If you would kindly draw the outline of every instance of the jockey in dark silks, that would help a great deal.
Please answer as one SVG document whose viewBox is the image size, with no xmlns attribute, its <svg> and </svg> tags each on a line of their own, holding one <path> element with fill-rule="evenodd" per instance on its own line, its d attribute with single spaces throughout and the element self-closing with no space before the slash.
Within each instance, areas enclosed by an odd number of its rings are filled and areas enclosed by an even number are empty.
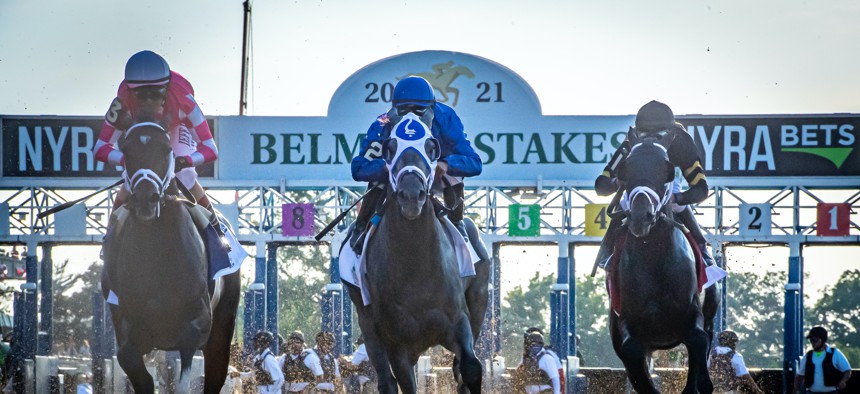
<svg viewBox="0 0 860 394">
<path fill-rule="evenodd" d="M 403 116 L 410 112 L 416 115 L 426 124 L 430 126 L 432 135 L 440 142 L 441 154 L 436 170 L 435 185 L 441 185 L 445 204 L 452 209 L 448 217 L 468 241 L 465 229 L 462 223 L 464 212 L 464 186 L 461 178 L 480 175 L 482 168 L 482 161 L 469 142 L 460 119 L 452 108 L 435 100 L 433 88 L 425 79 L 417 76 L 409 76 L 399 81 L 395 87 L 392 98 L 392 108 L 386 113 L 378 117 L 369 128 L 358 155 L 351 162 L 353 180 L 369 182 L 368 191 L 362 203 L 355 225 L 355 235 L 364 233 L 376 211 L 380 210 L 386 193 L 385 188 L 388 182 L 388 172 L 382 156 L 382 143 L 389 137 L 392 127 L 398 123 Z M 361 251 L 361 237 L 353 236 L 350 242 L 358 255 Z"/>
<path fill-rule="evenodd" d="M 713 265 L 713 259 L 706 249 L 706 240 L 688 205 L 701 202 L 708 197 L 708 185 L 695 142 L 680 123 L 676 123 L 672 110 L 665 104 L 655 101 L 643 105 L 637 114 L 634 130 L 640 138 L 671 139 L 667 153 L 670 161 L 679 168 L 690 188 L 682 192 L 676 189 L 672 194 L 671 200 L 675 216 L 691 233 L 703 255 L 706 265 Z M 632 148 L 629 140 L 625 140 L 613 155 L 603 172 L 595 181 L 595 189 L 598 195 L 605 196 L 619 191 L 616 170 Z M 597 258 L 598 264 L 604 268 L 613 251 L 614 244 L 622 219 L 613 218 L 603 239 Z"/>
</svg>

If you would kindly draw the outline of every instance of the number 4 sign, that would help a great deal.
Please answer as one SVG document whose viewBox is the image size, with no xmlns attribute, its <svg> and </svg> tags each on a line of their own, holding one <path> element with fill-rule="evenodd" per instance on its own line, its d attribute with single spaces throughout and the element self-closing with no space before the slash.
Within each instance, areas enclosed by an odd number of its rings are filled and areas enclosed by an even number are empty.
<svg viewBox="0 0 860 394">
<path fill-rule="evenodd" d="M 847 203 L 819 203 L 817 206 L 817 235 L 822 236 L 845 236 L 849 235 L 850 225 L 850 205 Z"/>
<path fill-rule="evenodd" d="M 314 232 L 314 204 L 301 204 L 291 203 L 282 205 L 282 235 L 287 236 L 312 236 Z"/>
</svg>

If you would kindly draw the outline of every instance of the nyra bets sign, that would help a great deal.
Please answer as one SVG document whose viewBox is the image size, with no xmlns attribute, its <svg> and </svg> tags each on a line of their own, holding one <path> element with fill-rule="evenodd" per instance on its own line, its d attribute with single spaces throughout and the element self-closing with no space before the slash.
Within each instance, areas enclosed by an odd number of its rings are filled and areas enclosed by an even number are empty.
<svg viewBox="0 0 860 394">
<path fill-rule="evenodd" d="M 357 71 L 341 84 L 331 99 L 326 117 L 261 117 L 239 116 L 216 117 L 214 122 L 220 157 L 215 163 L 214 180 L 228 186 L 281 184 L 287 187 L 354 186 L 350 168 L 351 159 L 359 154 L 360 142 L 376 117 L 390 109 L 394 86 L 403 77 L 419 74 L 432 84 L 437 100 L 454 108 L 462 120 L 468 138 L 485 165 L 481 175 L 467 180 L 467 186 L 565 186 L 590 187 L 633 124 L 636 116 L 543 116 L 538 98 L 528 84 L 513 71 L 493 61 L 472 55 L 445 51 L 421 51 L 384 58 Z M 856 114 L 831 115 L 700 115 L 678 116 L 696 143 L 710 184 L 761 186 L 769 182 L 783 186 L 793 183 L 808 185 L 831 181 L 843 186 L 860 184 L 860 155 L 857 151 L 860 117 Z M 0 185 L 13 185 L 25 178 L 54 177 L 116 177 L 119 171 L 95 162 L 91 151 L 101 119 L 1 117 L 2 122 L 2 175 Z M 213 182 L 204 178 L 204 186 Z"/>
</svg>

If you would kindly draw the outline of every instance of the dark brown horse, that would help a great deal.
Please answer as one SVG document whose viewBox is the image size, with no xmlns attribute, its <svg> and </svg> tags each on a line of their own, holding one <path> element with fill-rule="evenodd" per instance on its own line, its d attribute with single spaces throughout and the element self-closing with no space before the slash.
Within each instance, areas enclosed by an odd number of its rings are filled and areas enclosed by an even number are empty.
<svg viewBox="0 0 860 394">
<path fill-rule="evenodd" d="M 633 132 L 628 135 L 634 146 L 619 170 L 618 178 L 623 183 L 629 207 L 625 224 L 618 230 L 627 232 L 618 236 L 615 251 L 618 255 L 606 272 L 615 278 L 612 291 L 620 294 L 620 308 L 613 302 L 614 308 L 621 309 L 609 312 L 611 338 L 615 352 L 622 361 L 635 390 L 640 393 L 658 393 L 648 373 L 647 359 L 655 349 L 670 349 L 682 343 L 686 346 L 689 357 L 687 381 L 683 393 L 711 393 L 713 388 L 707 369 L 707 358 L 713 336 L 713 320 L 718 302 L 717 286 L 711 286 L 704 291 L 704 297 L 699 293 L 694 252 L 682 231 L 671 222 L 671 209 L 666 209 L 674 175 L 674 166 L 669 162 L 666 147 L 671 141 L 637 139 Z"/>
<path fill-rule="evenodd" d="M 453 353 L 455 357 L 453 369 L 460 393 L 480 393 L 483 367 L 473 351 L 486 310 L 489 272 L 485 249 L 477 251 L 484 261 L 475 265 L 477 275 L 465 279 L 461 277 L 454 244 L 444 223 L 437 217 L 429 194 L 440 146 L 430 135 L 430 129 L 410 113 L 394 128 L 391 138 L 384 143 L 383 154 L 391 174 L 386 211 L 366 247 L 367 271 L 361 278 L 370 295 L 370 305 L 364 306 L 360 289 L 344 281 L 356 309 L 370 359 L 378 375 L 378 387 L 380 393 L 397 393 L 398 384 L 402 393 L 415 394 L 417 385 L 413 369 L 420 355 L 432 346 L 441 345 Z M 469 222 L 471 240 L 479 240 L 473 223 Z"/>
<path fill-rule="evenodd" d="M 117 358 L 137 393 L 154 393 L 153 381 L 144 364 L 143 355 L 155 349 L 179 351 L 181 373 L 177 392 L 188 392 L 190 380 L 188 374 L 194 354 L 198 349 L 203 349 L 205 361 L 205 393 L 218 393 L 225 380 L 240 291 L 239 272 L 225 276 L 216 281 L 209 281 L 205 243 L 183 201 L 171 196 L 174 162 L 169 136 L 160 125 L 153 123 L 140 123 L 128 129 L 119 143 L 125 158 L 126 185 L 132 191 L 127 206 L 129 214 L 117 233 L 111 233 L 105 244 L 105 267 L 102 281 L 118 296 L 118 305 L 111 304 L 111 312 L 117 339 Z"/>
</svg>

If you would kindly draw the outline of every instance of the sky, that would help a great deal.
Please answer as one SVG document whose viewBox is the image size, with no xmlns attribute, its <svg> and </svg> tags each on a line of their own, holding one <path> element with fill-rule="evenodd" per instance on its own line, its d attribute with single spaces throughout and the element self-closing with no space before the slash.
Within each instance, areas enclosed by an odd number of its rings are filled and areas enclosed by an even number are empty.
<svg viewBox="0 0 860 394">
<path fill-rule="evenodd" d="M 806 1 L 788 0 L 653 1 L 633 0 L 576 1 L 564 0 L 492 1 L 252 0 L 252 46 L 249 91 L 249 116 L 325 116 L 331 96 L 342 82 L 367 64 L 398 54 L 427 50 L 448 50 L 480 56 L 508 67 L 530 84 L 541 102 L 544 115 L 634 115 L 640 106 L 654 98 L 670 105 L 676 114 L 787 114 L 860 113 L 860 52 L 855 48 L 860 40 L 860 3 L 855 0 Z M 171 66 L 193 83 L 197 100 L 206 115 L 236 115 L 239 111 L 243 8 L 241 0 L 157 0 L 153 1 L 101 0 L 52 1 L 44 0 L 0 0 L 0 115 L 103 115 L 114 96 L 128 57 L 145 48 L 163 55 Z M 90 251 L 85 257 L 91 262 L 98 253 Z"/>
<path fill-rule="evenodd" d="M 449 1 L 259 0 L 252 2 L 252 54 L 249 115 L 296 116 L 325 116 L 331 95 L 346 78 L 371 62 L 402 53 L 426 50 L 449 50 L 481 56 L 509 67 L 533 87 L 546 115 L 602 115 L 633 114 L 646 102 L 654 98 L 669 104 L 677 114 L 767 114 L 860 112 L 858 72 L 860 3 L 848 0 L 820 1 L 773 0 L 669 1 L 606 0 L 585 2 L 540 0 Z M 0 0 L 0 115 L 103 115 L 122 78 L 125 61 L 134 53 L 147 48 L 163 55 L 174 69 L 187 77 L 195 87 L 197 99 L 206 115 L 238 115 L 243 12 L 241 0 L 140 1 L 108 0 L 49 1 L 45 0 Z"/>
</svg>

